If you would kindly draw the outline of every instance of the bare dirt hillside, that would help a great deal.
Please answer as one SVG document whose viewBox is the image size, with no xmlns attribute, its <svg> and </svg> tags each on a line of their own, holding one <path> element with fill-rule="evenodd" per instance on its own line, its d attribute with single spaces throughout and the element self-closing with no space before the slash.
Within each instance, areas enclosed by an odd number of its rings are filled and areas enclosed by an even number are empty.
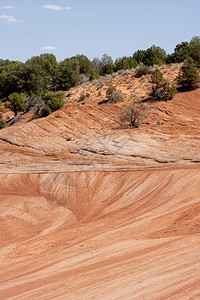
<svg viewBox="0 0 200 300">
<path fill-rule="evenodd" d="M 32 120 L 32 113 L 24 115 L 21 122 L 0 130 L 0 299 L 152 299 L 200 299 L 200 122 L 200 88 L 194 91 L 177 94 L 173 100 L 148 104 L 151 108 L 143 125 L 136 129 L 121 129 L 118 122 L 122 106 L 135 99 L 142 99 L 145 103 L 151 88 L 149 77 L 135 78 L 133 73 L 129 71 L 72 89 L 70 95 L 66 94 L 66 102 L 63 110 L 57 111 L 45 118 Z M 114 104 L 99 104 L 105 97 L 106 89 L 111 83 L 124 93 L 125 102 Z M 178 71 L 177 66 L 161 67 L 165 76 L 172 81 Z M 83 101 L 79 101 L 81 93 L 90 93 L 90 97 Z"/>
</svg>

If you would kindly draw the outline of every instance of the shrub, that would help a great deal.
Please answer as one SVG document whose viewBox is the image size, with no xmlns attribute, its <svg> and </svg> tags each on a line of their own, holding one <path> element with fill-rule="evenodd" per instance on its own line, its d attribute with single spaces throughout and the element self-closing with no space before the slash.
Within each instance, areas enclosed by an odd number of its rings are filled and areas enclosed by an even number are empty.
<svg viewBox="0 0 200 300">
<path fill-rule="evenodd" d="M 110 101 L 108 101 L 112 103 L 123 102 L 124 100 L 124 98 L 122 92 L 119 90 L 115 90 L 117 91 L 113 91 L 113 92 L 110 96 Z"/>
<path fill-rule="evenodd" d="M 165 80 L 163 84 L 163 88 L 164 94 L 163 92 L 163 97 L 165 100 L 169 100 L 173 99 L 173 98 L 177 92 L 177 90 L 174 84 L 169 85 L 171 84 L 166 80 Z"/>
<path fill-rule="evenodd" d="M 64 102 L 63 97 L 64 93 L 60 91 L 56 92 L 48 92 L 44 94 L 43 98 L 47 107 L 48 105 L 51 110 L 51 112 L 55 111 L 62 108 L 64 104 Z"/>
<path fill-rule="evenodd" d="M 62 99 L 64 93 L 62 92 L 46 92 L 42 97 L 42 98 L 44 101 L 45 105 L 43 108 L 37 107 L 37 110 L 39 110 L 35 113 L 42 117 L 48 116 L 48 115 L 57 110 L 62 108 L 64 104 L 64 102 L 63 97 Z"/>
<path fill-rule="evenodd" d="M 50 92 L 46 92 L 42 95 L 44 96 L 42 96 L 46 103 L 49 101 L 53 101 L 51 100 L 55 98 L 55 97 L 60 98 L 62 99 L 64 95 L 64 92 L 62 91 L 52 92 L 54 91 L 48 91 Z"/>
<path fill-rule="evenodd" d="M 100 73 L 100 75 L 104 76 L 105 75 L 112 74 L 114 71 L 114 67 L 112 63 L 111 63 L 104 65 Z"/>
<path fill-rule="evenodd" d="M 23 106 L 23 111 L 25 111 L 25 112 L 33 110 L 42 108 L 43 106 L 44 108 L 45 102 L 44 100 L 43 100 L 41 95 L 39 95 L 33 94 L 33 95 L 26 97 L 24 107 Z"/>
<path fill-rule="evenodd" d="M 151 81 L 154 85 L 155 83 L 156 88 L 160 88 L 162 86 L 163 82 L 164 81 L 162 72 L 158 69 L 156 68 L 152 73 L 151 77 Z"/>
<path fill-rule="evenodd" d="M 89 80 L 92 81 L 99 78 L 100 76 L 98 72 L 93 70 L 92 70 Z"/>
<path fill-rule="evenodd" d="M 86 96 L 85 94 L 81 94 L 80 99 L 79 97 L 79 101 L 81 101 L 85 100 Z"/>
<path fill-rule="evenodd" d="M 19 94 L 16 92 L 13 93 L 8 96 L 9 103 L 10 101 L 10 106 L 9 106 L 11 110 L 15 113 L 16 116 L 18 112 L 22 111 L 22 109 L 24 105 L 24 98 L 22 94 Z"/>
<path fill-rule="evenodd" d="M 177 90 L 174 84 L 170 84 L 167 80 L 164 80 L 162 72 L 158 69 L 155 69 L 152 74 L 151 77 L 151 83 L 153 83 L 152 92 L 151 94 L 153 102 L 154 101 L 169 100 L 173 99 L 174 95 L 176 94 Z"/>
<path fill-rule="evenodd" d="M 115 87 L 111 85 L 112 86 L 109 86 L 106 92 L 106 95 L 108 102 L 113 103 L 121 102 L 125 100 L 124 99 L 122 92 L 120 90 L 116 90 L 116 87 Z"/>
<path fill-rule="evenodd" d="M 51 102 L 49 106 L 52 111 L 55 111 L 62 108 L 64 104 L 64 100 L 60 98 L 56 97 L 54 97 Z"/>
<path fill-rule="evenodd" d="M 178 76 L 176 79 L 177 83 L 179 84 L 182 89 L 190 90 L 198 87 L 198 82 L 199 84 L 200 79 L 199 75 L 198 70 L 195 65 L 194 61 L 191 58 L 186 60 L 181 68 Z"/>
<path fill-rule="evenodd" d="M 116 91 L 116 87 L 112 85 L 110 85 L 107 89 L 106 93 L 106 97 L 109 98 L 109 96 L 114 92 L 112 91 Z"/>
<path fill-rule="evenodd" d="M 51 114 L 52 112 L 51 108 L 48 106 L 47 106 L 43 108 L 42 111 L 42 116 L 45 117 Z"/>
<path fill-rule="evenodd" d="M 88 93 L 86 93 L 86 98 L 89 98 L 90 96 L 90 94 Z"/>
<path fill-rule="evenodd" d="M 142 122 L 145 117 L 147 117 L 147 114 L 144 112 L 149 108 L 140 103 L 137 103 L 133 102 L 132 104 L 128 106 L 124 106 L 120 117 L 120 123 L 124 126 L 128 126 L 134 128 L 132 127 L 138 128 Z"/>
<path fill-rule="evenodd" d="M 1 129 L 6 126 L 6 123 L 4 119 L 0 118 L 0 129 Z"/>
<path fill-rule="evenodd" d="M 136 77 L 141 77 L 143 75 L 147 75 L 149 72 L 149 68 L 142 63 L 136 68 Z"/>
</svg>

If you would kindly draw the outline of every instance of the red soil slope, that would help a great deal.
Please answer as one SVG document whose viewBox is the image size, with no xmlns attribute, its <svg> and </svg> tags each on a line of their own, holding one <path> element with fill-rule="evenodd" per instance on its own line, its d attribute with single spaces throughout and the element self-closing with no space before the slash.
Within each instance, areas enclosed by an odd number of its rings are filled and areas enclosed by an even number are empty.
<svg viewBox="0 0 200 300">
<path fill-rule="evenodd" d="M 115 105 L 98 105 L 96 100 L 91 99 L 83 105 L 73 102 L 67 103 L 62 111 L 58 111 L 46 118 L 33 120 L 29 122 L 21 123 L 6 128 L 0 131 L 0 156 L 1 172 L 40 172 L 63 171 L 97 169 L 105 169 L 109 170 L 115 168 L 155 167 L 160 166 L 170 166 L 198 164 L 200 161 L 200 154 L 199 150 L 200 144 L 200 89 L 186 93 L 181 93 L 176 95 L 173 100 L 166 102 L 152 103 L 147 120 L 149 124 L 145 124 L 138 129 L 134 130 L 127 129 L 123 130 L 119 128 L 118 120 L 122 103 Z"/>
</svg>

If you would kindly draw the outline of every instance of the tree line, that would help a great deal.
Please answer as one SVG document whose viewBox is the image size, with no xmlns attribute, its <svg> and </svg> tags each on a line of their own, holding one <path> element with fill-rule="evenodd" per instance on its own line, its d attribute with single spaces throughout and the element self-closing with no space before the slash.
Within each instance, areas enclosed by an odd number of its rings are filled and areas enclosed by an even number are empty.
<svg viewBox="0 0 200 300">
<path fill-rule="evenodd" d="M 114 61 L 109 55 L 105 54 L 101 58 L 95 57 L 92 61 L 85 55 L 77 55 L 58 62 L 55 55 L 47 53 L 32 57 L 24 63 L 17 61 L 13 61 L 0 59 L 0 121 L 0 127 L 3 127 L 5 124 L 1 117 L 5 107 L 10 107 L 16 115 L 20 110 L 27 111 L 34 108 L 37 112 L 38 116 L 45 116 L 62 107 L 64 103 L 61 91 L 65 91 L 79 84 L 96 79 L 102 76 L 121 70 L 131 69 L 137 67 L 137 73 L 139 76 L 148 73 L 148 67 L 150 66 L 184 62 L 177 80 L 178 84 L 187 89 L 197 86 L 199 79 L 198 70 L 200 67 L 200 37 L 196 36 L 189 42 L 183 42 L 176 45 L 173 53 L 167 55 L 165 50 L 154 45 L 146 50 L 138 50 L 131 56 L 118 58 Z M 154 91 L 154 98 L 158 98 L 166 94 L 166 90 L 169 95 L 174 94 L 174 87 L 165 82 L 161 81 L 159 88 Z M 156 74 L 158 78 L 161 74 Z"/>
<path fill-rule="evenodd" d="M 29 59 L 24 63 L 17 61 L 12 61 L 0 59 L 0 98 L 8 97 L 8 95 L 14 92 L 31 94 L 40 91 L 52 91 L 67 90 L 86 81 L 95 79 L 101 76 L 122 70 L 135 68 L 141 63 L 147 66 L 159 65 L 184 62 L 187 59 L 191 59 L 197 67 L 200 67 L 200 37 L 195 36 L 190 42 L 183 42 L 175 46 L 174 53 L 167 55 L 165 50 L 154 45 L 146 50 L 137 50 L 132 56 L 119 58 L 114 61 L 109 55 L 104 54 L 100 60 L 97 56 L 91 62 L 86 55 L 77 55 L 59 62 L 57 62 L 56 57 L 52 54 L 42 54 L 39 56 L 35 56 Z"/>
</svg>

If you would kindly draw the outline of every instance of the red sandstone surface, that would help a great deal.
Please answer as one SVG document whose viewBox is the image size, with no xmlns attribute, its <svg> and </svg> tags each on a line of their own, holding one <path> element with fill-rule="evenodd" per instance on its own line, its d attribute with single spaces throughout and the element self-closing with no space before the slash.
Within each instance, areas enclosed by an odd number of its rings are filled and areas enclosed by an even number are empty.
<svg viewBox="0 0 200 300">
<path fill-rule="evenodd" d="M 73 89 L 72 94 L 62 111 L 58 111 L 45 118 L 32 120 L 30 115 L 24 115 L 22 121 L 0 131 L 0 276 L 0 299 L 167 299 L 200 299 L 200 140 L 200 90 L 177 94 L 173 100 L 166 102 L 152 103 L 146 123 L 137 129 L 121 129 L 117 122 L 123 103 L 112 105 L 99 105 L 97 82 Z M 125 103 L 143 93 L 145 100 L 149 87 L 145 80 L 131 78 L 132 74 L 128 73 L 112 79 L 125 95 Z M 91 93 L 91 97 L 83 103 L 77 101 L 83 90 Z M 106 82 L 102 88 L 102 100 L 106 89 Z M 169 69 L 164 74 L 171 74 Z M 134 85 L 130 87 L 131 79 Z"/>
</svg>

